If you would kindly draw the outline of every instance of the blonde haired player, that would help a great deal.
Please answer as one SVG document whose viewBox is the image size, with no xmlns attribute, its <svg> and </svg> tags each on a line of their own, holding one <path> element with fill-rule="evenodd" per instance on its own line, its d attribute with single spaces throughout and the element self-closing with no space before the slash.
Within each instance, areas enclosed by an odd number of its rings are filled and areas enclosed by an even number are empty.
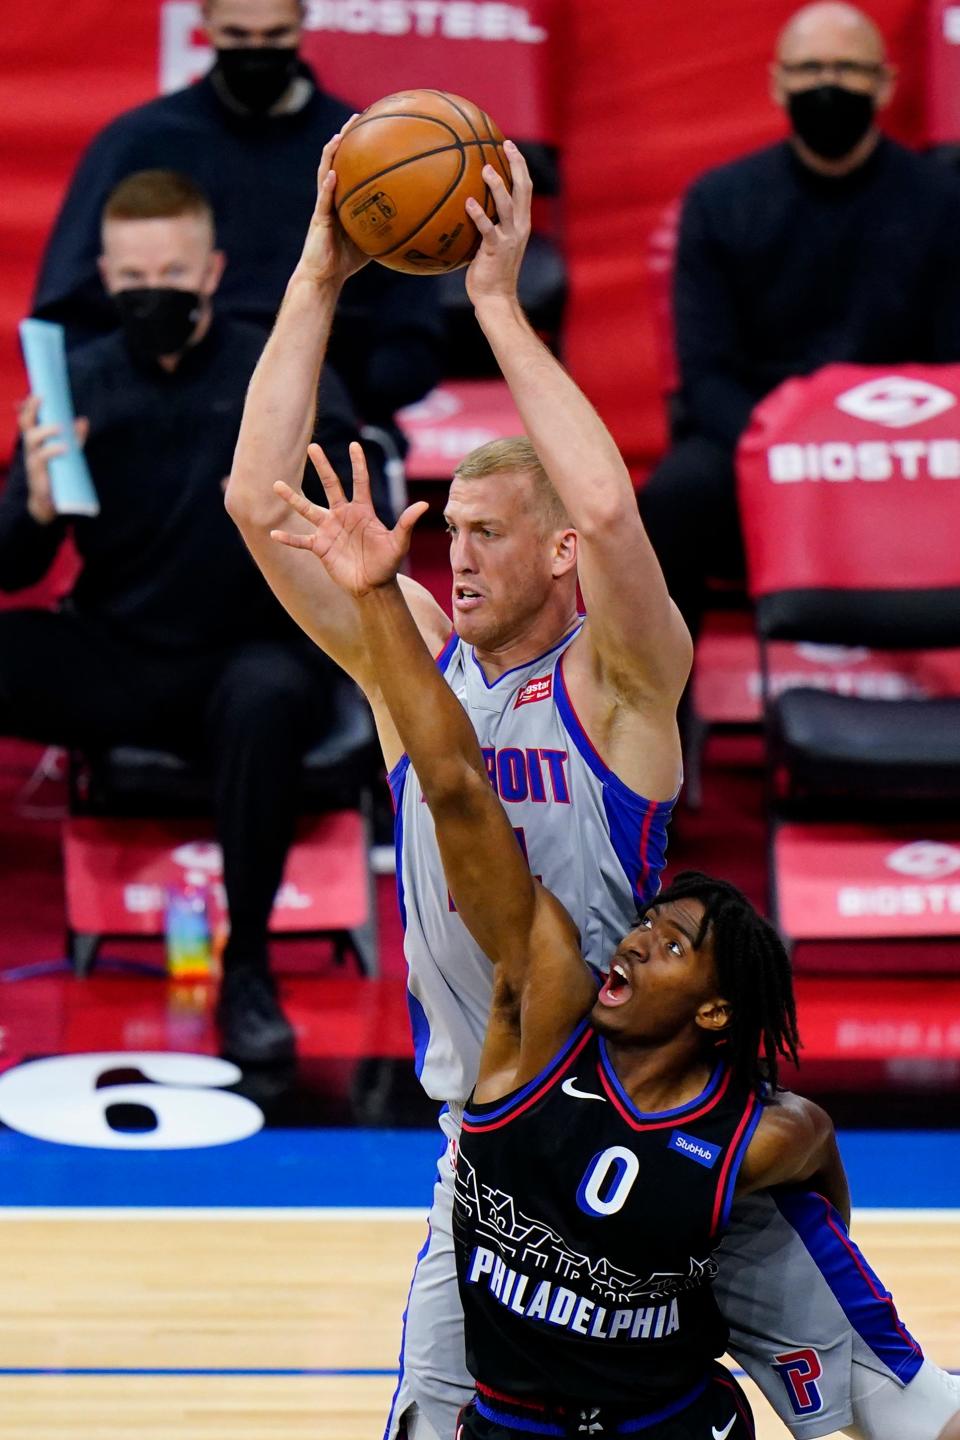
<svg viewBox="0 0 960 1440">
<path fill-rule="evenodd" d="M 488 771 L 535 872 L 575 920 L 586 959 L 600 966 L 656 892 L 665 852 L 666 827 L 682 773 L 675 709 L 690 670 L 691 643 L 640 522 L 629 475 L 609 432 L 581 392 L 528 326 L 516 296 L 517 275 L 530 231 L 531 181 L 517 148 L 507 143 L 513 194 L 489 168 L 484 175 L 497 203 L 495 223 L 472 201 L 467 210 L 484 238 L 465 280 L 479 322 L 510 388 L 533 449 L 513 448 L 497 461 L 470 456 L 452 483 L 444 512 L 450 537 L 453 623 L 423 587 L 403 578 L 402 591 L 421 634 L 474 724 Z M 342 284 L 365 260 L 340 231 L 334 216 L 336 136 L 321 157 L 315 214 L 273 332 L 251 383 L 227 498 L 228 507 L 272 589 L 301 627 L 361 685 L 371 702 L 396 801 L 400 862 L 398 874 L 417 1068 L 427 1092 L 445 1103 L 441 1123 L 450 1144 L 439 1165 L 428 1238 L 417 1263 L 404 1322 L 400 1379 L 386 1434 L 449 1438 L 474 1387 L 466 1368 L 451 1230 L 452 1164 L 464 1103 L 475 1082 L 492 989 L 492 969 L 451 908 L 429 813 L 378 688 L 376 658 L 367 653 L 353 602 L 330 580 L 311 550 L 321 511 L 298 492 L 327 339 Z M 794 1269 L 780 1277 L 761 1248 L 736 1266 L 750 1296 L 760 1274 L 776 1332 L 749 1336 L 729 1303 L 724 1314 L 743 1346 L 742 1360 L 801 1438 L 826 1434 L 853 1419 L 854 1344 L 850 1321 L 841 1308 L 821 1331 L 792 1313 L 816 1269 L 801 1237 L 786 1236 Z M 815 1413 L 795 1414 L 771 1358 L 782 1351 L 781 1334 L 794 1331 L 825 1362 Z M 867 1379 L 898 1388 L 904 1381 L 882 1359 Z M 274 544 L 270 532 L 289 528 L 293 544 Z M 542 470 L 560 501 L 545 503 Z M 322 475 L 329 472 L 314 446 L 310 455 Z M 929 1440 L 949 1411 L 934 1425 L 914 1438 Z M 577 581 L 588 617 L 577 615 Z M 755 1304 L 743 1314 L 748 1326 L 758 1320 Z"/>
</svg>

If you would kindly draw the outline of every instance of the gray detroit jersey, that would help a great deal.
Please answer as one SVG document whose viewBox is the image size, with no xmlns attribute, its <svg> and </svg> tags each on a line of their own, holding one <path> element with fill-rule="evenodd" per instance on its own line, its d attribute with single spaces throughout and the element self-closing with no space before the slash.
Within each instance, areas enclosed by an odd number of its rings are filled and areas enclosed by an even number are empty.
<svg viewBox="0 0 960 1440">
<path fill-rule="evenodd" d="M 589 964 L 605 970 L 616 945 L 632 925 L 637 909 L 656 894 L 665 857 L 666 829 L 674 801 L 652 802 L 636 794 L 612 773 L 592 745 L 576 715 L 563 679 L 563 658 L 579 626 L 548 652 L 488 682 L 472 648 L 453 634 L 436 662 L 474 724 L 492 784 L 503 804 L 533 873 L 561 900 L 580 930 L 583 952 Z M 449 898 L 432 819 L 406 755 L 389 775 L 396 809 L 397 878 L 408 968 L 408 993 L 418 1076 L 431 1097 L 448 1102 L 466 1100 L 475 1083 L 492 992 L 492 966 L 464 927 Z"/>
</svg>

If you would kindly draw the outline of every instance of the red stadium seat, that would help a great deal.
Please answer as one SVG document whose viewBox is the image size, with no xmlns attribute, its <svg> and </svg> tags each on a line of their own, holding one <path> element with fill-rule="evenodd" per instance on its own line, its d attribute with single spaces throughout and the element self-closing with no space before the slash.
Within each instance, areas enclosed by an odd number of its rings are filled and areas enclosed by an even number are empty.
<svg viewBox="0 0 960 1440">
<path fill-rule="evenodd" d="M 774 914 L 790 940 L 960 934 L 960 698 L 915 696 L 893 699 L 838 694 L 803 685 L 778 692 L 770 682 L 769 651 L 776 640 L 923 652 L 960 646 L 960 366 L 881 369 L 837 365 L 782 386 L 758 406 L 738 454 L 739 495 L 750 591 L 756 606 L 772 809 L 771 890 Z"/>
<path fill-rule="evenodd" d="M 927 11 L 926 82 L 923 89 L 926 114 L 926 132 L 929 143 L 939 146 L 960 146 L 960 9 L 954 0 L 929 0 Z"/>
<path fill-rule="evenodd" d="M 675 198 L 664 210 L 649 236 L 647 250 L 647 270 L 659 365 L 660 389 L 667 402 L 677 393 L 680 380 L 675 344 L 675 332 L 673 312 L 673 285 L 682 201 Z"/>
<path fill-rule="evenodd" d="M 226 922 L 220 850 L 213 840 L 211 779 L 202 767 L 181 755 L 130 746 L 71 757 L 70 812 L 64 824 L 64 858 L 69 957 L 76 973 L 85 974 L 93 967 L 102 938 L 120 936 L 157 936 L 163 933 L 167 889 L 199 884 L 208 892 L 212 914 Z M 338 959 L 352 952 L 365 975 L 378 973 L 376 906 L 370 861 L 370 781 L 374 734 L 370 711 L 353 686 L 344 680 L 333 697 L 334 713 L 328 734 L 304 759 L 302 798 L 304 817 L 290 851 L 270 922 L 271 934 L 330 935 Z"/>
<path fill-rule="evenodd" d="M 490 441 L 523 433 L 523 425 L 506 383 L 501 380 L 447 381 L 417 404 L 399 413 L 398 419 L 411 445 L 405 464 L 407 480 L 415 481 L 448 481 L 457 463 L 471 450 Z"/>
</svg>

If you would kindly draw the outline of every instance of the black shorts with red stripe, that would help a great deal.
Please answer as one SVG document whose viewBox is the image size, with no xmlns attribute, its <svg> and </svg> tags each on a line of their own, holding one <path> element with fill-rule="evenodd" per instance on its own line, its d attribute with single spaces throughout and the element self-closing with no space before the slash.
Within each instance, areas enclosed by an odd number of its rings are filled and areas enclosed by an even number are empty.
<svg viewBox="0 0 960 1440">
<path fill-rule="evenodd" d="M 717 1363 L 699 1385 L 652 1411 L 640 1413 L 598 1404 L 580 1408 L 521 1401 L 479 1384 L 474 1398 L 459 1414 L 455 1440 L 527 1440 L 539 1436 L 569 1440 L 573 1437 L 592 1437 L 597 1440 L 634 1436 L 647 1440 L 756 1440 L 752 1412 L 743 1390 L 725 1367 Z"/>
</svg>

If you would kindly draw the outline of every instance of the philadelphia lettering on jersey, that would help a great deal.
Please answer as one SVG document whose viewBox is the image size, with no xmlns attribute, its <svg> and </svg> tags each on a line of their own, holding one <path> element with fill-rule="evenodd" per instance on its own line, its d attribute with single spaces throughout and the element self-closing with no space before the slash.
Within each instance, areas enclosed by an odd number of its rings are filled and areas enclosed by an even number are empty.
<svg viewBox="0 0 960 1440">
<path fill-rule="evenodd" d="M 491 1250 L 478 1245 L 473 1251 L 466 1272 L 466 1284 L 486 1283 L 489 1293 L 502 1305 L 526 1319 L 537 1319 L 579 1335 L 600 1340 L 616 1339 L 620 1335 L 631 1340 L 658 1339 L 681 1328 L 676 1299 L 659 1306 L 608 1308 L 557 1283 L 513 1270 Z"/>
<path fill-rule="evenodd" d="M 699 1382 L 726 1343 L 727 1333 L 711 1289 L 718 1268 L 713 1254 L 727 1223 L 739 1169 L 761 1113 L 760 1099 L 718 1062 L 701 1094 L 678 1109 L 646 1116 L 637 1110 L 620 1083 L 605 1044 L 586 1019 L 546 1070 L 508 1098 L 465 1108 L 456 1163 L 453 1227 L 469 1367 L 480 1384 L 547 1404 L 586 1403 L 602 1394 L 610 1404 L 651 1407 Z"/>
<path fill-rule="evenodd" d="M 637 909 L 655 896 L 665 859 L 667 826 L 673 802 L 653 803 L 632 791 L 603 763 L 579 722 L 563 679 L 563 658 L 579 627 L 548 652 L 488 683 L 472 648 L 453 635 L 436 662 L 470 717 L 482 748 L 491 783 L 502 801 L 533 873 L 563 902 L 580 931 L 585 958 L 597 968 L 606 969 L 616 945 L 632 925 Z M 396 809 L 397 880 L 408 967 L 408 993 L 418 1074 L 428 1093 L 440 1101 L 465 1101 L 475 1082 L 492 993 L 492 967 L 451 906 L 430 814 L 406 756 L 389 775 Z"/>
</svg>

